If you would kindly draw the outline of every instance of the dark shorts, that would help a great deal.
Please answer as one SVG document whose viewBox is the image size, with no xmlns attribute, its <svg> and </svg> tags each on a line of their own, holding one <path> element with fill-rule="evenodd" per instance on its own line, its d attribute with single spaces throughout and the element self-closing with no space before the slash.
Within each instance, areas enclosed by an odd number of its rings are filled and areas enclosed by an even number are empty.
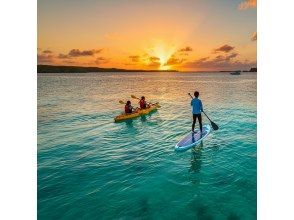
<svg viewBox="0 0 294 220">
<path fill-rule="evenodd" d="M 193 118 L 197 118 L 201 117 L 201 113 L 199 114 L 193 114 Z"/>
<path fill-rule="evenodd" d="M 202 123 L 202 118 L 201 113 L 199 114 L 193 114 L 193 120 L 195 123 L 197 118 L 198 119 L 200 124 Z"/>
</svg>

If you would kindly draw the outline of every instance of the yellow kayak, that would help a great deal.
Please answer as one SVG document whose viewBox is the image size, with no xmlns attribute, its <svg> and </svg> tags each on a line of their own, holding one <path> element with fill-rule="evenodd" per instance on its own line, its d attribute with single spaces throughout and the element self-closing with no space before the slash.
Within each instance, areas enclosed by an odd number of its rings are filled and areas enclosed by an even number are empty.
<svg viewBox="0 0 294 220">
<path fill-rule="evenodd" d="M 157 109 L 161 107 L 160 106 L 158 103 L 151 105 L 151 107 L 144 109 L 139 109 L 135 112 L 129 114 L 125 114 L 125 113 L 119 115 L 114 118 L 115 122 L 119 122 L 124 120 L 131 119 L 138 117 L 142 115 L 146 115 L 157 110 Z"/>
</svg>

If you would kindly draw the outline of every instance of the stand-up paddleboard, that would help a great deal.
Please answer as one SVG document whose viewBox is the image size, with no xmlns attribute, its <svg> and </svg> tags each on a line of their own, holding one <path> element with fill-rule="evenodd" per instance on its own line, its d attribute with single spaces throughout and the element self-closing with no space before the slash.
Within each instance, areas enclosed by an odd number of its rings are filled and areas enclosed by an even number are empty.
<svg viewBox="0 0 294 220">
<path fill-rule="evenodd" d="M 202 136 L 199 129 L 196 130 L 195 133 L 190 132 L 188 135 L 187 135 L 181 140 L 176 144 L 175 149 L 177 151 L 181 151 L 186 150 L 193 147 L 194 146 L 198 144 L 204 139 L 207 137 L 211 130 L 211 129 L 210 125 L 204 125 L 202 129 L 203 129 L 202 134 Z"/>
</svg>

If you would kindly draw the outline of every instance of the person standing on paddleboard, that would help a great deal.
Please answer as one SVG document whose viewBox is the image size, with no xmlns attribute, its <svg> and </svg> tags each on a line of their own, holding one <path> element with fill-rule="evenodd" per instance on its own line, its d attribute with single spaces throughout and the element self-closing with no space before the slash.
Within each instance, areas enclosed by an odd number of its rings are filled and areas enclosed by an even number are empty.
<svg viewBox="0 0 294 220">
<path fill-rule="evenodd" d="M 203 107 L 202 102 L 198 97 L 199 97 L 199 93 L 200 92 L 196 91 L 194 93 L 195 98 L 192 99 L 191 102 L 193 118 L 192 128 L 192 132 L 194 132 L 196 120 L 198 118 L 200 128 L 200 132 L 202 132 L 202 119 L 201 112 L 203 111 Z"/>
</svg>

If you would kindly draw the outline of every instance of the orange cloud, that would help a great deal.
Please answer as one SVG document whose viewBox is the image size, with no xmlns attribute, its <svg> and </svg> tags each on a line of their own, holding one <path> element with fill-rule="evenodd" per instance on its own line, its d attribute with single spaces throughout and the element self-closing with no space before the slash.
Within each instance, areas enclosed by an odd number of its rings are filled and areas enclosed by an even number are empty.
<svg viewBox="0 0 294 220">
<path fill-rule="evenodd" d="M 256 8 L 257 4 L 257 0 L 246 0 L 242 2 L 238 5 L 238 9 L 241 10 L 245 10 L 251 8 Z"/>
<path fill-rule="evenodd" d="M 103 50 L 102 49 L 96 50 L 95 49 L 89 50 L 80 51 L 79 49 L 73 49 L 67 54 L 71 57 L 89 56 L 93 56 L 94 54 L 99 53 Z"/>
<path fill-rule="evenodd" d="M 169 66 L 179 65 L 183 63 L 185 60 L 186 59 L 182 59 L 176 58 L 173 54 L 173 57 L 172 55 L 164 65 Z"/>
<path fill-rule="evenodd" d="M 37 60 L 38 64 L 41 63 L 45 64 L 44 63 L 48 64 L 49 63 L 53 63 L 54 60 L 53 59 L 54 57 L 53 56 L 49 54 L 50 55 L 44 54 L 37 54 Z"/>
<path fill-rule="evenodd" d="M 254 66 L 256 66 L 256 62 L 250 62 L 247 60 L 242 61 L 234 59 L 239 55 L 236 53 L 232 53 L 228 55 L 219 55 L 213 58 L 208 57 L 204 57 L 193 61 L 192 62 L 188 62 L 183 65 L 183 67 L 188 68 L 192 68 L 205 69 L 210 70 L 208 69 L 228 70 L 237 69 L 241 68 L 244 69 L 248 69 Z"/>
<path fill-rule="evenodd" d="M 138 55 L 133 55 L 128 57 L 130 58 L 132 62 L 139 62 L 140 60 L 140 56 Z"/>
<path fill-rule="evenodd" d="M 99 64 L 104 64 L 109 62 L 109 59 L 108 59 L 104 57 L 97 57 L 95 61 L 93 62 L 96 64 L 101 65 Z"/>
<path fill-rule="evenodd" d="M 234 48 L 235 47 L 226 44 L 218 48 L 214 49 L 215 54 L 216 53 L 219 52 L 223 52 L 227 53 L 233 50 Z"/>
<path fill-rule="evenodd" d="M 160 60 L 158 57 L 152 56 L 150 58 L 149 56 L 149 61 L 152 62 L 159 62 Z"/>
<path fill-rule="evenodd" d="M 72 58 L 68 55 L 64 54 L 60 54 L 56 57 L 59 59 L 70 59 Z"/>
<path fill-rule="evenodd" d="M 190 52 L 194 50 L 190 47 L 188 46 L 187 46 L 187 47 L 179 49 L 178 52 Z"/>
<path fill-rule="evenodd" d="M 148 66 L 151 67 L 160 67 L 161 63 L 160 62 L 160 58 L 154 56 L 150 56 L 152 57 L 149 57 L 149 62 Z"/>
<path fill-rule="evenodd" d="M 44 50 L 43 53 L 47 54 L 51 54 L 53 52 L 50 50 Z"/>
<path fill-rule="evenodd" d="M 96 49 L 80 51 L 79 49 L 73 49 L 69 51 L 68 54 L 64 54 L 60 53 L 56 58 L 61 59 L 69 59 L 77 57 L 92 56 L 94 56 L 96 54 L 101 53 L 101 52 L 103 49 L 96 50 Z"/>
</svg>

